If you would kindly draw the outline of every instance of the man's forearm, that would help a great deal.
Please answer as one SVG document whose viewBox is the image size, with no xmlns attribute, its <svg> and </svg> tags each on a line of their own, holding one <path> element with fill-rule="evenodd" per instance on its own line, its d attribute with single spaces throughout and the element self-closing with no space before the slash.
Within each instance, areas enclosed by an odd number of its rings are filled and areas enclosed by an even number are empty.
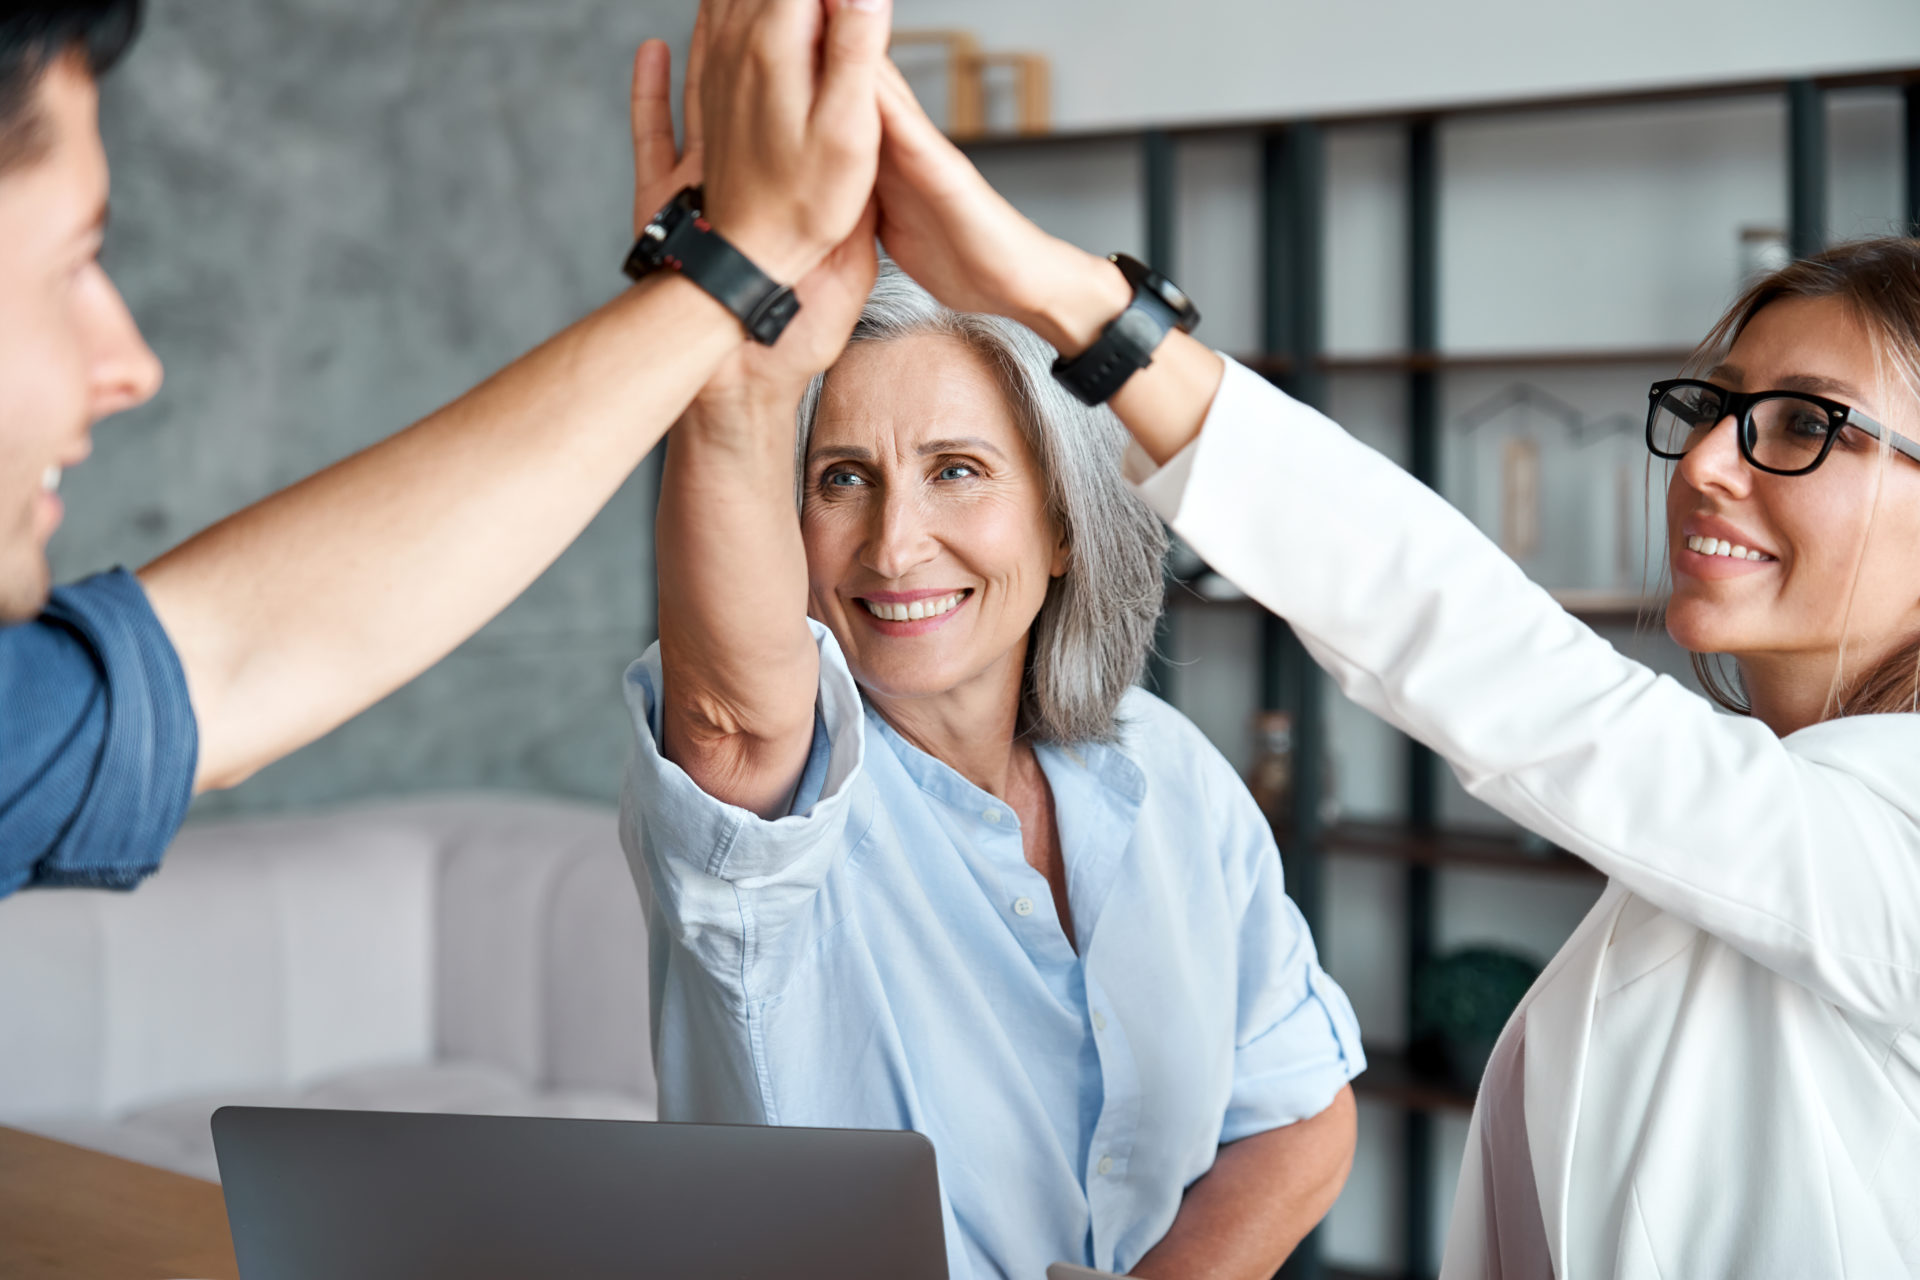
<svg viewBox="0 0 1920 1280">
<path fill-rule="evenodd" d="M 1355 1108 L 1351 1088 L 1344 1088 L 1320 1115 L 1221 1147 L 1213 1168 L 1189 1187 L 1171 1229 L 1130 1273 L 1153 1280 L 1267 1280 L 1332 1206 L 1350 1170 L 1356 1135 Z"/>
<path fill-rule="evenodd" d="M 513 600 L 575 539 L 743 338 L 740 323 L 688 280 L 662 275 L 628 291 L 418 424 L 218 523 L 144 568 L 139 575 L 182 659 L 200 728 L 198 790 L 229 785 L 336 726 L 436 662 Z"/>
</svg>

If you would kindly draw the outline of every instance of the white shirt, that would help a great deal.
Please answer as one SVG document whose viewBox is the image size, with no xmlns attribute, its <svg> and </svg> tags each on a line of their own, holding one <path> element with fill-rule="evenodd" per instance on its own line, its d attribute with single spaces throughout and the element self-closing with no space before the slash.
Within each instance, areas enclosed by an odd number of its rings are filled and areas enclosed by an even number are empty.
<svg viewBox="0 0 1920 1280">
<path fill-rule="evenodd" d="M 1704 698 L 1624 657 L 1557 604 L 1445 501 L 1332 423 L 1231 362 L 1200 437 L 1158 474 L 1136 449 L 1129 466 L 1147 498 L 1210 564 L 1289 621 L 1348 696 L 1438 751 L 1472 794 L 1600 868 L 1611 885 L 1523 1002 L 1526 1137 L 1557 1280 L 1597 1277 L 1890 1277 L 1920 1274 L 1920 800 L 1920 716 L 1890 715 L 1838 719 L 1780 738 L 1758 721 L 1719 714 Z M 1444 1276 L 1484 1276 L 1490 1257 L 1478 1117 L 1459 1183 Z"/>
</svg>

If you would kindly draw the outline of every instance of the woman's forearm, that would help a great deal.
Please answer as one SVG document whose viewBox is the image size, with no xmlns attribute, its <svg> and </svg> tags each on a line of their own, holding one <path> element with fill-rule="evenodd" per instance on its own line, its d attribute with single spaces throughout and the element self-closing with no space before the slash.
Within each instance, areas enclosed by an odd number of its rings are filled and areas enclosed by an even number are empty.
<svg viewBox="0 0 1920 1280">
<path fill-rule="evenodd" d="M 668 448 L 657 527 L 664 752 L 711 795 L 768 817 L 779 816 L 803 767 L 811 739 L 819 655 L 807 624 L 807 570 L 794 501 L 795 398 L 746 383 L 733 395 L 704 397 L 674 432 Z"/>
<path fill-rule="evenodd" d="M 684 278 L 656 278 L 608 304 L 414 426 L 226 519 L 145 567 L 139 575 L 182 660 L 199 725 L 198 789 L 227 786 L 326 732 L 418 674 L 479 628 L 529 585 L 585 527 L 743 337 L 739 322 Z"/>
<path fill-rule="evenodd" d="M 1213 1167 L 1188 1188 L 1175 1221 L 1165 1237 L 1130 1272 L 1150 1280 L 1268 1280 L 1331 1207 L 1348 1177 L 1356 1138 L 1356 1111 L 1351 1088 L 1344 1088 L 1319 1115 L 1221 1147 Z"/>
</svg>

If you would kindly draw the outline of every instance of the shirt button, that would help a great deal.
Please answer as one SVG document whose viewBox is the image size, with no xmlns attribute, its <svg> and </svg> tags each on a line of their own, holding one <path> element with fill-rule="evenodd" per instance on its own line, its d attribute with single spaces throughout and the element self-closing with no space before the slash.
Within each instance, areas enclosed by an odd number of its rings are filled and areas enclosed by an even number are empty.
<svg viewBox="0 0 1920 1280">
<path fill-rule="evenodd" d="M 1002 811 L 995 808 L 990 808 L 983 811 L 982 817 L 987 823 L 998 824 L 1002 819 Z"/>
<path fill-rule="evenodd" d="M 1107 1025 L 1107 1021 L 1102 1012 L 1095 1010 L 1092 1016 L 1092 1023 L 1096 1031 L 1104 1031 Z"/>
<path fill-rule="evenodd" d="M 1097 1174 L 1101 1176 L 1107 1176 L 1111 1174 L 1114 1166 L 1114 1162 L 1110 1156 L 1103 1156 L 1099 1161 L 1096 1168 Z"/>
<path fill-rule="evenodd" d="M 1023 917 L 1031 915 L 1034 909 L 1034 904 L 1031 898 L 1022 897 L 1015 900 L 1013 904 L 1013 909 L 1016 914 Z"/>
</svg>

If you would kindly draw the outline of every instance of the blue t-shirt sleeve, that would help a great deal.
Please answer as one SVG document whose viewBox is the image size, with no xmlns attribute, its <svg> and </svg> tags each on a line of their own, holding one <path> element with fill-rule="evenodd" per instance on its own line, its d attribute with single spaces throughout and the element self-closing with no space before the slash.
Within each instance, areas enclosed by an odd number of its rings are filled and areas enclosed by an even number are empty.
<svg viewBox="0 0 1920 1280">
<path fill-rule="evenodd" d="M 155 869 L 188 809 L 197 762 L 197 728 L 179 658 L 134 575 L 117 569 L 55 591 L 43 615 L 29 623 L 0 628 L 0 896 L 30 885 L 131 888 Z"/>
</svg>

